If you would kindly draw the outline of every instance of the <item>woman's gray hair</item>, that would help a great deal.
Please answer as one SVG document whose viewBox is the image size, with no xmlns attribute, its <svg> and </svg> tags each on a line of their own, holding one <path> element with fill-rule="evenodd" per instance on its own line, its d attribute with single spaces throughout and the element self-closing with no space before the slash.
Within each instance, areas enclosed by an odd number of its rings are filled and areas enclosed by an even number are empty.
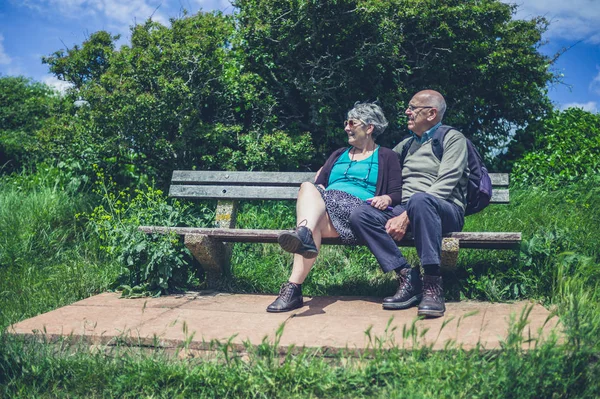
<svg viewBox="0 0 600 399">
<path fill-rule="evenodd" d="M 365 102 L 364 103 L 356 102 L 353 108 L 347 113 L 348 119 L 357 119 L 368 125 L 373 125 L 374 129 L 372 135 L 374 139 L 384 132 L 388 125 L 388 122 L 381 108 L 378 104 Z"/>
</svg>

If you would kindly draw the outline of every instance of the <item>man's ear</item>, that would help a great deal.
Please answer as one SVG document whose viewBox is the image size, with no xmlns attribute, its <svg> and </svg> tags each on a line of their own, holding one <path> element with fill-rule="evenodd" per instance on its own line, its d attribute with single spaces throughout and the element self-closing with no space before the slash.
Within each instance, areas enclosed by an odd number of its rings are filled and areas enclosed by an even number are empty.
<svg viewBox="0 0 600 399">
<path fill-rule="evenodd" d="M 427 118 L 428 120 L 432 121 L 436 119 L 437 117 L 438 111 L 436 110 L 438 109 L 432 108 L 428 110 L 430 111 L 430 112 Z"/>
</svg>

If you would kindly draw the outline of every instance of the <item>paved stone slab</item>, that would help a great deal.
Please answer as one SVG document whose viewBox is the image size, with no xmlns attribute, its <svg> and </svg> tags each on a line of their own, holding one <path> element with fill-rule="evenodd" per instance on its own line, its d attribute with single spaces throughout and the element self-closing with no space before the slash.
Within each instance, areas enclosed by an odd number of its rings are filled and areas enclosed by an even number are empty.
<svg viewBox="0 0 600 399">
<path fill-rule="evenodd" d="M 342 349 L 361 350 L 377 347 L 388 348 L 394 346 L 409 348 L 426 345 L 436 349 L 461 347 L 467 350 L 479 346 L 486 349 L 500 348 L 500 342 L 506 337 L 511 316 L 517 320 L 525 308 L 528 322 L 523 331 L 524 336 L 547 337 L 558 322 L 543 306 L 525 301 L 507 304 L 468 301 L 447 303 L 445 317 L 435 319 L 418 319 L 416 308 L 400 311 L 388 311 L 381 308 L 381 298 L 340 296 L 305 298 L 305 306 L 292 312 L 275 314 L 265 312 L 265 308 L 274 300 L 275 295 L 248 295 L 207 292 L 154 298 L 120 299 L 118 293 L 104 293 L 15 324 L 9 328 L 9 332 L 24 335 L 44 334 L 51 338 L 70 335 L 82 337 L 92 342 L 109 343 L 117 338 L 148 345 L 158 345 L 169 348 L 180 346 L 184 342 L 191 347 L 206 349 L 214 339 L 223 343 L 229 340 L 236 348 L 243 348 L 245 343 L 259 344 L 265 339 L 272 343 L 276 338 L 276 331 L 283 325 L 283 334 L 280 338 L 281 349 L 289 347 L 317 347 L 333 351 Z"/>
</svg>

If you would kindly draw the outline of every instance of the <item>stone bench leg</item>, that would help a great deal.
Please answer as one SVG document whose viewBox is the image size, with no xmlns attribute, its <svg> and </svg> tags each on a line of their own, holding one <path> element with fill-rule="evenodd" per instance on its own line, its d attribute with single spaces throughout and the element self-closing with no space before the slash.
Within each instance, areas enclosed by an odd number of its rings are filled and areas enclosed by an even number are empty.
<svg viewBox="0 0 600 399">
<path fill-rule="evenodd" d="M 456 268 L 459 250 L 459 240 L 456 238 L 452 238 L 446 237 L 442 239 L 442 245 L 441 262 L 440 267 L 445 270 L 454 271 Z"/>
<path fill-rule="evenodd" d="M 217 288 L 220 279 L 229 272 L 233 243 L 223 243 L 209 236 L 194 234 L 187 234 L 184 239 L 185 245 L 202 266 L 206 274 L 207 288 Z M 235 228 L 237 213 L 237 201 L 229 200 L 220 200 L 217 204 L 215 215 L 215 223 L 217 228 Z"/>
<path fill-rule="evenodd" d="M 193 234 L 186 234 L 184 238 L 184 243 L 198 262 L 202 265 L 206 275 L 207 288 L 216 288 L 220 279 L 229 272 L 229 263 L 231 255 L 231 247 L 207 235 Z"/>
</svg>

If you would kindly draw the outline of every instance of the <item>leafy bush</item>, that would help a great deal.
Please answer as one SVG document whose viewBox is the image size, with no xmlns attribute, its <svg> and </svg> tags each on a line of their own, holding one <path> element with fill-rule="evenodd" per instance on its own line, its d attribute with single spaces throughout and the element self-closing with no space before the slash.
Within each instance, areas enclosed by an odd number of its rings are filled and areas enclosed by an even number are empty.
<svg viewBox="0 0 600 399">
<path fill-rule="evenodd" d="M 5 170 L 14 171 L 31 162 L 40 155 L 37 151 L 39 145 L 36 135 L 36 131 L 43 126 L 53 113 L 60 109 L 59 105 L 63 100 L 48 86 L 42 83 L 32 81 L 24 77 L 2 76 L 0 80 L 0 164 Z"/>
<path fill-rule="evenodd" d="M 600 173 L 600 114 L 593 114 L 577 108 L 571 108 L 564 111 L 556 111 L 543 121 L 534 133 L 535 139 L 534 150 L 524 155 L 523 159 L 515 164 L 512 174 L 512 182 L 521 186 L 541 186 L 551 189 L 555 189 L 564 184 L 582 181 L 597 177 Z"/>
<path fill-rule="evenodd" d="M 179 236 L 172 234 L 146 234 L 139 231 L 138 227 L 142 225 L 153 225 L 170 227 L 181 226 L 200 226 L 210 224 L 213 215 L 207 208 L 190 204 L 182 204 L 176 200 L 171 202 L 167 200 L 162 191 L 146 185 L 145 190 L 138 189 L 134 190 L 135 197 L 126 191 L 114 192 L 115 184 L 109 179 L 107 184 L 103 174 L 100 170 L 96 192 L 101 195 L 101 204 L 95 208 L 89 217 L 89 224 L 101 239 L 101 249 L 110 255 L 115 256 L 124 269 L 116 283 L 123 291 L 124 295 L 136 295 L 157 294 L 186 286 L 194 281 L 195 273 L 190 266 L 193 261 L 189 252 L 182 244 Z"/>
</svg>

